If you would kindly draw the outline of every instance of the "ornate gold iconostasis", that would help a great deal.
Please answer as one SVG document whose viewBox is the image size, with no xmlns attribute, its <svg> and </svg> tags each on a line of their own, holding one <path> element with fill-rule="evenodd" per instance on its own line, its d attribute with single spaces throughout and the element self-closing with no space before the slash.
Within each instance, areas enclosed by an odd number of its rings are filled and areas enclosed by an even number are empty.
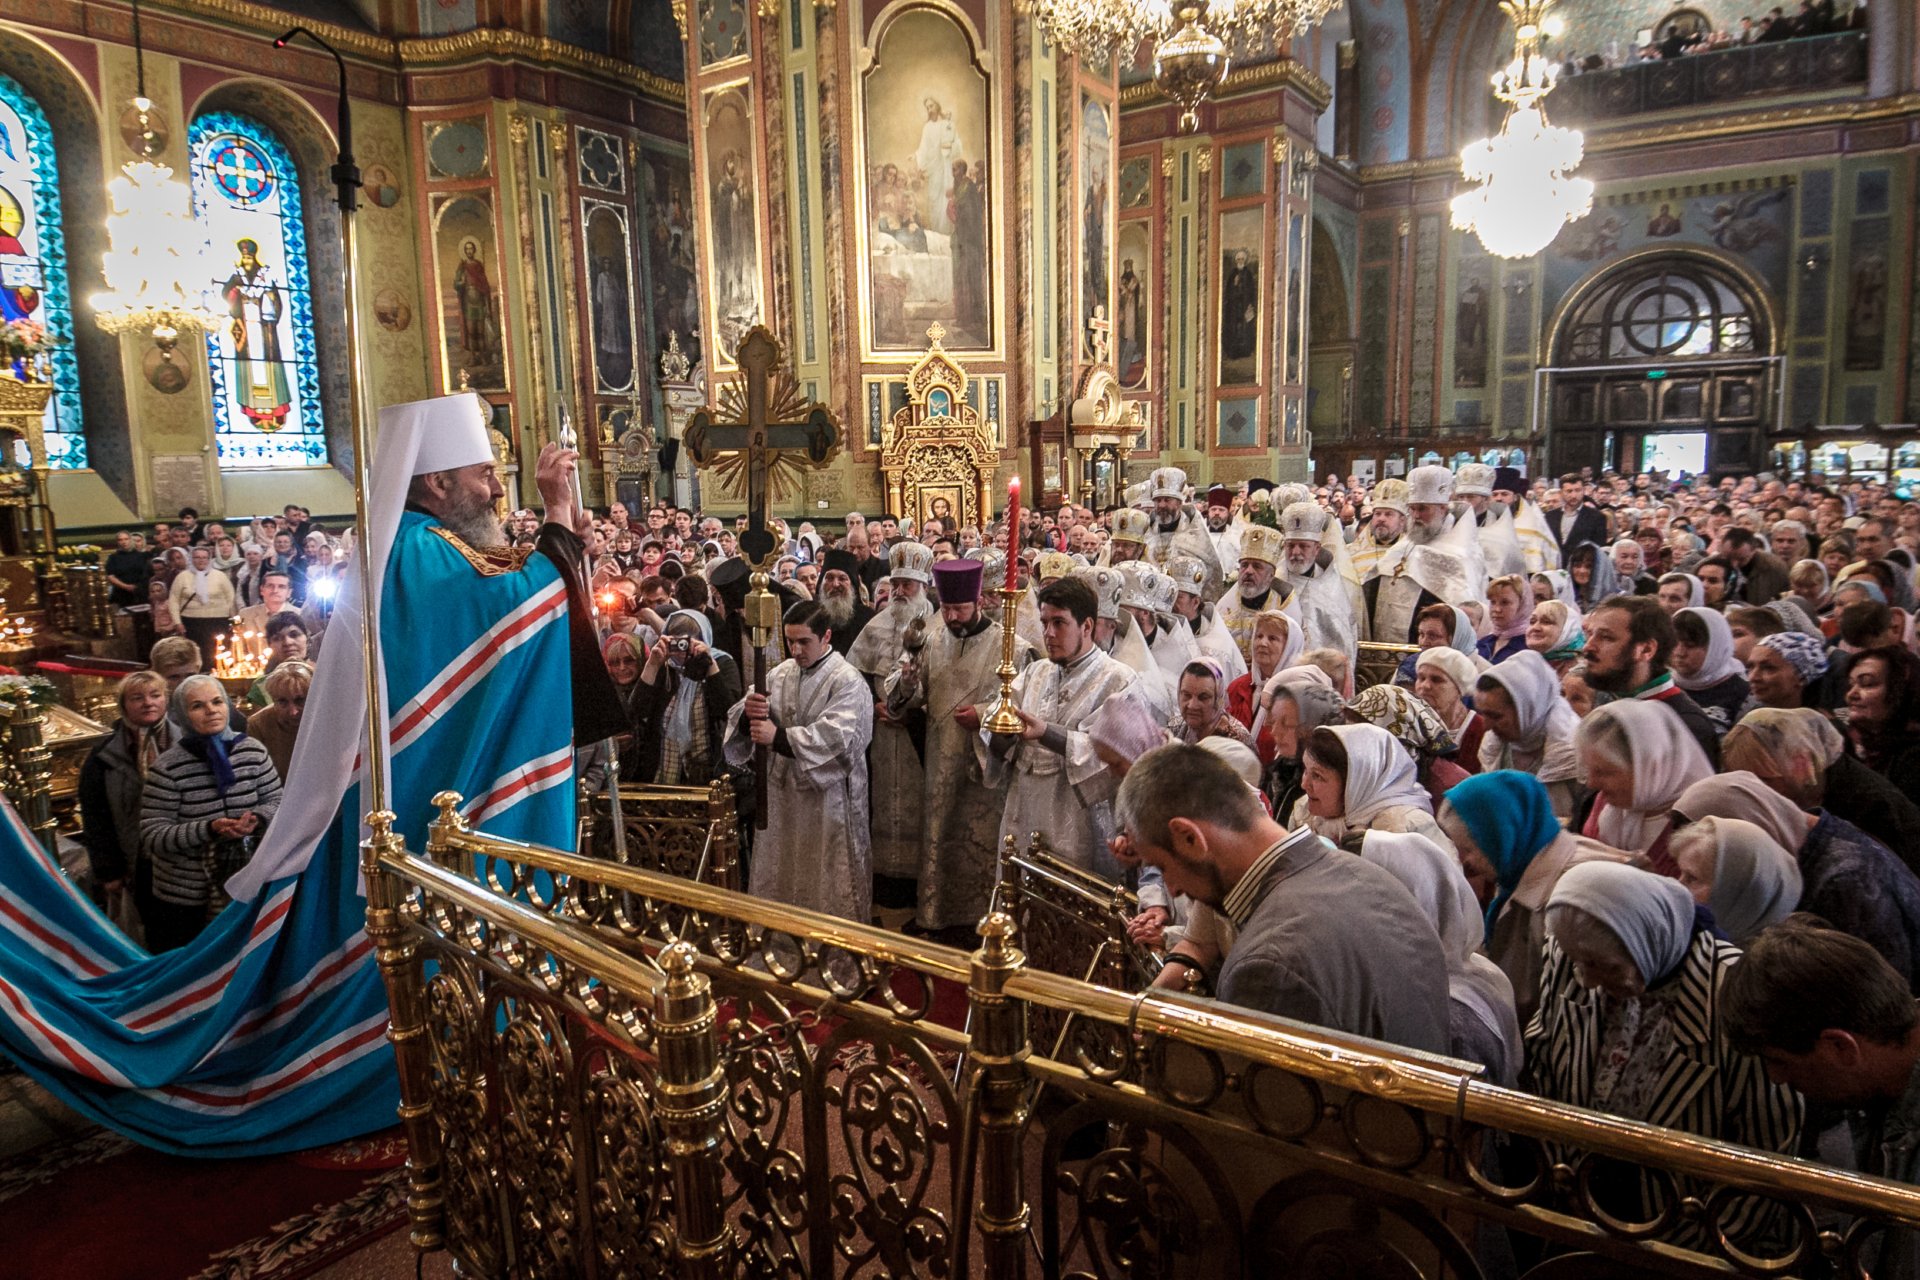
<svg viewBox="0 0 1920 1280">
<path fill-rule="evenodd" d="M 981 527 L 991 517 L 998 452 L 995 439 L 977 410 L 966 402 L 967 370 L 950 356 L 942 346 L 945 330 L 937 321 L 926 332 L 930 347 L 906 375 L 908 404 L 893 415 L 881 452 L 880 467 L 887 481 L 887 509 L 922 524 L 929 518 L 939 519 L 948 527 Z"/>
</svg>

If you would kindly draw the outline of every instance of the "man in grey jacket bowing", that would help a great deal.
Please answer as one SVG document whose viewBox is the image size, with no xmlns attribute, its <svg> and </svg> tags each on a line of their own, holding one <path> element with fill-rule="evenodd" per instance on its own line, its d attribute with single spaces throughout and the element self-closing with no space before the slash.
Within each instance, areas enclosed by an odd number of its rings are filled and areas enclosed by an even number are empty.
<svg viewBox="0 0 1920 1280">
<path fill-rule="evenodd" d="M 1227 917 L 1237 934 L 1222 964 L 1215 989 L 1223 1002 L 1413 1049 L 1446 1055 L 1450 1045 L 1446 965 L 1439 939 L 1406 887 L 1382 868 L 1335 849 L 1308 829 L 1288 833 L 1267 814 L 1258 797 L 1220 757 L 1195 745 L 1171 744 L 1144 754 L 1130 769 L 1115 802 L 1120 851 L 1162 871 L 1169 893 L 1184 893 Z"/>
</svg>

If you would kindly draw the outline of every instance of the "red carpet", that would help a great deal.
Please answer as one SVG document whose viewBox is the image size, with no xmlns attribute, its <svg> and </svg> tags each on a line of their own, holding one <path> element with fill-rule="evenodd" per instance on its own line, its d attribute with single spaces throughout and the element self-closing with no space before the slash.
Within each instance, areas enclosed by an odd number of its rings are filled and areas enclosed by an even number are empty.
<svg viewBox="0 0 1920 1280">
<path fill-rule="evenodd" d="M 298 1280 L 400 1226 L 404 1220 L 404 1143 L 396 1131 L 286 1157 L 205 1161 L 157 1154 L 96 1130 L 13 1157 L 0 1167 L 0 1278 L 27 1280 Z"/>
</svg>

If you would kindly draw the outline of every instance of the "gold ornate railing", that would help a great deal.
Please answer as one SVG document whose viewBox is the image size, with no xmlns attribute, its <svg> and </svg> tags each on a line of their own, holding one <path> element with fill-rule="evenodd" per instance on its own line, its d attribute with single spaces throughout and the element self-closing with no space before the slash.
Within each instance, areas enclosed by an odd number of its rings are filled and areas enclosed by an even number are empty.
<svg viewBox="0 0 1920 1280">
<path fill-rule="evenodd" d="M 990 914 L 973 955 L 705 885 L 474 833 L 443 794 L 425 858 L 405 850 L 382 814 L 364 851 L 371 935 L 389 988 L 411 1154 L 409 1205 L 416 1248 L 448 1247 L 474 1276 L 1404 1276 L 1865 1275 L 1861 1252 L 1891 1227 L 1920 1227 L 1920 1190 L 1567 1107 L 1482 1082 L 1467 1065 L 1177 997 L 1134 994 L 1031 968 L 1009 915 Z M 1652 1215 L 1624 1216 L 1607 1191 L 1617 1162 L 1643 1169 L 1656 1194 Z M 1052 1058 L 1035 1052 L 1027 1026 L 1040 1010 L 1071 1020 L 1072 1034 Z M 1717 1225 L 1757 1199 L 1770 1213 L 1774 1237 L 1729 1239 Z"/>
<path fill-rule="evenodd" d="M 621 784 L 620 793 L 625 842 L 614 841 L 609 797 L 602 790 L 583 795 L 581 848 L 600 858 L 618 861 L 645 870 L 697 880 L 723 888 L 742 889 L 738 816 L 732 784 L 723 779 L 702 787 Z"/>
</svg>

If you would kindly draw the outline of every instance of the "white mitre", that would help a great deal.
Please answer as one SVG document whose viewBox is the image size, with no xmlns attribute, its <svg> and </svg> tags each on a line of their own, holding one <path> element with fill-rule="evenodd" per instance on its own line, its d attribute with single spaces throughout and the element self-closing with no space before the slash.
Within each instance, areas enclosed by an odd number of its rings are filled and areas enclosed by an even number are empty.
<svg viewBox="0 0 1920 1280">
<path fill-rule="evenodd" d="M 389 406 L 380 410 L 380 433 L 374 456 L 383 465 L 405 465 L 402 473 L 410 477 L 497 461 L 488 434 L 490 414 L 477 393 L 463 392 L 452 395 Z"/>
</svg>

